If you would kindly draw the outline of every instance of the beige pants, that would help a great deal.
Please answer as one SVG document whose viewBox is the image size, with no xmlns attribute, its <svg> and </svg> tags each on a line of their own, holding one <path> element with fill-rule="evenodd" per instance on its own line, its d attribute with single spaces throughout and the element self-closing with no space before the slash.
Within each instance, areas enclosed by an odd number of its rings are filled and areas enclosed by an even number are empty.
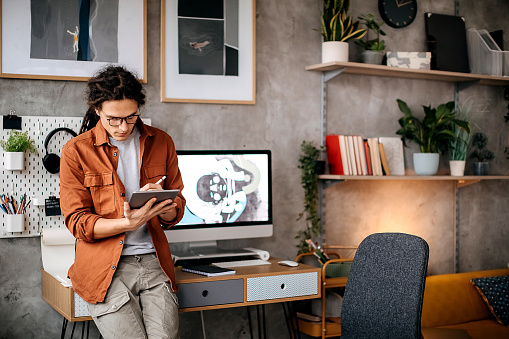
<svg viewBox="0 0 509 339">
<path fill-rule="evenodd" d="M 168 279 L 160 267 L 155 254 L 146 254 L 142 255 L 123 256 L 119 262 L 111 284 L 108 289 L 104 302 L 95 304 L 88 304 L 89 312 L 102 335 L 105 339 L 116 338 L 127 339 L 178 338 L 178 301 L 176 295 L 171 291 Z"/>
</svg>

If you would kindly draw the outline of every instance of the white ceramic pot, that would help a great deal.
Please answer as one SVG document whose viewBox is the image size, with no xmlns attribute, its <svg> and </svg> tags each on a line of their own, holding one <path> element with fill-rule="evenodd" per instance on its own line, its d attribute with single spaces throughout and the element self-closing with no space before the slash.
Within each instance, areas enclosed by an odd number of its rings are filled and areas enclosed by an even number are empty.
<svg viewBox="0 0 509 339">
<path fill-rule="evenodd" d="M 24 170 L 24 152 L 4 152 L 4 168 L 7 170 Z"/>
<path fill-rule="evenodd" d="M 348 62 L 349 49 L 349 45 L 347 42 L 335 41 L 328 41 L 322 43 L 322 63 L 335 62 L 335 61 L 342 62 Z"/>
<path fill-rule="evenodd" d="M 438 170 L 439 160 L 439 153 L 414 153 L 413 158 L 414 168 L 417 175 L 426 176 L 432 176 L 436 174 Z"/>
<path fill-rule="evenodd" d="M 463 160 L 450 160 L 450 166 L 451 176 L 462 176 L 464 175 L 465 165 L 465 161 Z"/>
<path fill-rule="evenodd" d="M 361 53 L 361 59 L 363 63 L 379 65 L 381 65 L 384 57 L 384 53 L 379 51 L 374 51 L 366 50 Z"/>
</svg>

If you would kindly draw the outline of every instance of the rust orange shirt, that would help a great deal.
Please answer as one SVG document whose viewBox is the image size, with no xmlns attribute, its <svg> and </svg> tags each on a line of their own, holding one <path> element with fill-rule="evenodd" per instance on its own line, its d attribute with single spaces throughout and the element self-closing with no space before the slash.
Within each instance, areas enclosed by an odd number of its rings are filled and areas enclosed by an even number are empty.
<svg viewBox="0 0 509 339">
<path fill-rule="evenodd" d="M 77 240 L 74 263 L 69 270 L 68 275 L 72 282 L 74 290 L 86 301 L 92 303 L 102 302 L 112 279 L 121 255 L 125 233 L 102 239 L 94 239 L 94 225 L 99 218 L 113 219 L 123 217 L 123 204 L 126 199 L 125 189 L 116 172 L 118 164 L 118 149 L 109 143 L 109 136 L 99 121 L 94 128 L 72 139 L 63 146 L 60 168 L 60 202 L 66 226 Z M 148 183 L 154 183 L 164 176 L 167 176 L 162 184 L 164 189 L 183 189 L 183 184 L 178 165 L 177 156 L 173 140 L 168 134 L 161 130 L 144 124 L 139 119 L 137 123 L 140 131 L 140 188 Z M 173 263 L 168 242 L 164 231 L 179 222 L 184 215 L 185 199 L 181 194 L 174 200 L 177 205 L 177 219 L 168 223 L 156 216 L 146 223 L 161 267 L 171 282 L 172 290 L 177 290 Z"/>
</svg>

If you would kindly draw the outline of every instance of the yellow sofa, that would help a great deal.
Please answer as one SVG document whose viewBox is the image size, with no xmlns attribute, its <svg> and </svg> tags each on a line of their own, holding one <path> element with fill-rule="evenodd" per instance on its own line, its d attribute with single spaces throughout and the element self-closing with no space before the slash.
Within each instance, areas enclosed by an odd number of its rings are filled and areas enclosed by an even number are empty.
<svg viewBox="0 0 509 339">
<path fill-rule="evenodd" d="M 471 282 L 472 278 L 488 277 L 493 276 L 509 276 L 509 269 L 492 270 L 431 276 L 427 276 L 424 294 L 421 322 L 421 328 L 435 328 L 462 329 L 467 331 L 471 338 L 509 338 L 509 326 L 503 326 L 498 323 L 480 294 Z"/>
</svg>

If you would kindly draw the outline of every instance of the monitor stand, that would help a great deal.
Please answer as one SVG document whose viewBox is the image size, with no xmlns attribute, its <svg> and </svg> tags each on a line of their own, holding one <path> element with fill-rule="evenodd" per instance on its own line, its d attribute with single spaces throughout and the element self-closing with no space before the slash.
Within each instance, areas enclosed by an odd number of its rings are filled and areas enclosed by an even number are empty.
<svg viewBox="0 0 509 339">
<path fill-rule="evenodd" d="M 252 248 L 236 249 L 222 249 L 218 247 L 216 241 L 210 242 L 203 242 L 189 243 L 189 248 L 172 250 L 172 254 L 175 265 L 182 266 L 182 265 L 207 264 L 218 262 L 254 259 L 267 259 L 270 255 L 265 251 Z"/>
</svg>

